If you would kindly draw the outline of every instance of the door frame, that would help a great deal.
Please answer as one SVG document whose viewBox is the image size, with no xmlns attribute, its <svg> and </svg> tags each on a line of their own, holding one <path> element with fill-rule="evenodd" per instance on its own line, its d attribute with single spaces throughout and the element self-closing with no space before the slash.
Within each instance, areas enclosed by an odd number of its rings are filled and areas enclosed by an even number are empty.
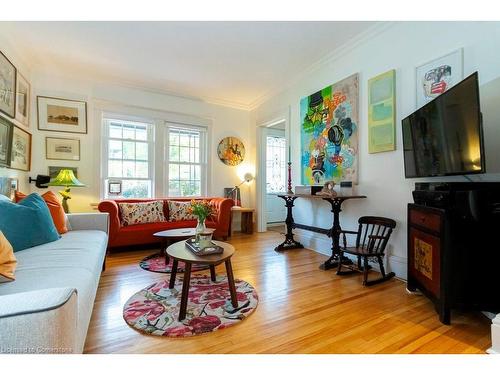
<svg viewBox="0 0 500 375">
<path fill-rule="evenodd" d="M 272 127 L 277 124 L 283 122 L 285 123 L 285 137 L 287 146 L 290 147 L 290 136 L 289 132 L 290 116 L 290 106 L 288 108 L 275 116 L 272 119 L 258 123 L 257 128 L 257 168 L 259 177 L 256 184 L 257 202 L 257 232 L 263 232 L 267 231 L 266 210 L 266 148 L 265 129 Z M 288 163 L 288 151 L 285 155 Z"/>
</svg>

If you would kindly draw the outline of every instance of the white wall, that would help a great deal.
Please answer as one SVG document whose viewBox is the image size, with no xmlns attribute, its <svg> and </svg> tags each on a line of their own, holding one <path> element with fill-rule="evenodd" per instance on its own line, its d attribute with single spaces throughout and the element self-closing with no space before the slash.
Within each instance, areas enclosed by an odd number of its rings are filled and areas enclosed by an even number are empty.
<svg viewBox="0 0 500 375">
<path fill-rule="evenodd" d="M 23 59 L 23 55 L 15 49 L 15 41 L 8 41 L 0 35 L 0 50 L 29 82 L 31 79 L 31 70 L 28 63 Z M 0 167 L 0 177 L 4 177 L 17 178 L 19 181 L 19 188 L 25 191 L 29 190 L 28 183 L 29 172 L 20 171 L 3 167 Z M 30 116 L 30 127 L 26 128 L 15 120 L 1 113 L 0 115 L 27 131 L 31 133 L 33 129 L 33 116 Z"/>
<path fill-rule="evenodd" d="M 71 210 L 75 212 L 90 211 L 90 203 L 100 201 L 101 120 L 103 112 L 121 113 L 161 120 L 177 121 L 209 125 L 209 172 L 208 196 L 222 196 L 224 187 L 231 187 L 241 182 L 241 176 L 248 170 L 255 174 L 254 160 L 255 156 L 254 135 L 250 131 L 250 117 L 249 112 L 211 104 L 193 99 L 179 97 L 137 88 L 131 88 L 105 84 L 72 77 L 59 76 L 54 72 L 35 72 L 32 82 L 35 97 L 39 95 L 58 97 L 86 101 L 88 106 L 88 135 L 62 133 L 33 130 L 33 155 L 32 174 L 47 174 L 49 165 L 78 167 L 79 179 L 86 184 L 85 188 L 72 188 L 73 199 L 70 203 Z M 45 138 L 49 136 L 79 138 L 81 143 L 81 161 L 57 161 L 45 159 Z M 217 144 L 224 136 L 236 136 L 245 143 L 247 156 L 245 162 L 237 167 L 229 167 L 222 163 L 216 155 Z M 254 189 L 252 185 L 242 190 L 242 197 L 245 205 L 254 206 Z M 33 191 L 37 190 L 33 185 Z M 53 188 L 55 192 L 59 188 Z"/>
<path fill-rule="evenodd" d="M 500 76 L 500 23 L 456 22 L 412 23 L 397 23 L 353 44 L 353 49 L 348 46 L 328 60 L 300 78 L 284 91 L 270 98 L 253 111 L 257 126 L 275 118 L 277 113 L 290 112 L 292 156 L 294 184 L 300 184 L 300 133 L 299 102 L 301 98 L 317 91 L 356 72 L 360 73 L 359 178 L 358 193 L 367 195 L 368 199 L 348 201 L 344 205 L 341 221 L 344 228 L 356 228 L 356 221 L 359 216 L 370 214 L 394 218 L 398 224 L 389 249 L 389 266 L 401 277 L 406 277 L 406 204 L 412 201 L 411 193 L 415 180 L 405 180 L 404 174 L 400 120 L 416 109 L 415 86 L 415 67 L 459 48 L 464 47 L 464 76 L 479 70 L 480 84 L 485 84 Z M 391 69 L 397 69 L 397 147 L 396 151 L 376 154 L 368 154 L 367 133 L 367 79 Z M 328 227 L 332 225 L 328 204 L 300 199 L 296 201 L 295 218 L 297 222 Z M 321 252 L 330 253 L 330 241 L 326 237 L 298 230 L 300 239 L 304 244 Z M 500 132 L 499 123 L 488 120 L 498 117 L 485 113 L 485 136 L 486 140 Z M 497 154 L 498 144 L 486 141 L 486 157 L 494 160 Z M 480 177 L 484 179 L 499 179 L 499 174 Z M 490 171 L 499 172 L 490 168 L 491 162 L 487 162 L 487 167 Z M 316 215 L 309 214 L 312 207 Z M 453 180 L 464 180 L 461 176 Z"/>
</svg>

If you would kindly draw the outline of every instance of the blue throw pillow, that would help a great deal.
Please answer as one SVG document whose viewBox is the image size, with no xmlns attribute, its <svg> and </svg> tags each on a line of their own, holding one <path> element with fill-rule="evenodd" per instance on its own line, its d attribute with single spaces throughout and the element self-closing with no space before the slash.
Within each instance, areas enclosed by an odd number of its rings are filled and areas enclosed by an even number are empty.
<svg viewBox="0 0 500 375">
<path fill-rule="evenodd" d="M 11 244 L 15 252 L 39 245 L 58 240 L 60 237 L 54 224 L 47 205 L 40 195 L 32 193 L 18 203 L 14 203 L 0 199 L 0 229 Z"/>
</svg>

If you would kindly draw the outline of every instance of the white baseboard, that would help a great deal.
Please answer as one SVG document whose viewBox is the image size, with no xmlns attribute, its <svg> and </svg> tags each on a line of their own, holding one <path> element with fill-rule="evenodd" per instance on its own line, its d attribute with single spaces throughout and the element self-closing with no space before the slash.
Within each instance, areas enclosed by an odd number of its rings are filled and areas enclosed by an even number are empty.
<svg viewBox="0 0 500 375">
<path fill-rule="evenodd" d="M 492 347 L 486 351 L 488 352 L 486 353 L 493 354 L 500 354 L 500 314 L 499 314 L 492 320 L 491 329 Z"/>
<path fill-rule="evenodd" d="M 300 242 L 307 248 L 315 251 L 321 254 L 329 256 L 331 255 L 331 239 L 325 235 L 319 234 L 304 230 L 299 229 L 295 229 L 294 232 L 296 239 Z M 384 266 L 387 272 L 394 272 L 398 278 L 406 280 L 407 276 L 407 259 L 403 257 L 392 255 L 386 257 Z M 375 270 L 379 270 L 378 264 L 371 264 Z M 351 258 L 348 254 L 347 256 Z"/>
</svg>

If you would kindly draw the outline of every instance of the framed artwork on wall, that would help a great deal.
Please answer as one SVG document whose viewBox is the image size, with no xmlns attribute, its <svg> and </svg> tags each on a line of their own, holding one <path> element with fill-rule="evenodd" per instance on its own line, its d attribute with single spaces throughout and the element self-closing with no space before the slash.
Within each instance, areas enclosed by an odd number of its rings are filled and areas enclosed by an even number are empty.
<svg viewBox="0 0 500 375">
<path fill-rule="evenodd" d="M 87 134 L 87 103 L 83 101 L 70 100 L 64 99 L 40 96 L 37 96 L 38 124 L 38 130 Z"/>
<path fill-rule="evenodd" d="M 29 82 L 17 71 L 16 90 L 16 118 L 23 126 L 29 127 L 30 100 L 31 98 L 31 90 Z"/>
<path fill-rule="evenodd" d="M 337 184 L 341 181 L 352 181 L 357 184 L 358 149 L 359 97 L 359 77 L 356 73 L 317 92 L 301 99 L 300 104 L 301 139 L 301 181 L 303 185 L 314 185 L 323 184 L 328 181 L 333 181 Z"/>
<path fill-rule="evenodd" d="M 225 164 L 231 166 L 235 166 L 240 164 L 244 160 L 245 154 L 245 149 L 244 145 L 242 141 L 235 137 L 225 137 L 219 142 L 217 150 L 218 156 L 221 161 Z"/>
<path fill-rule="evenodd" d="M 120 181 L 108 181 L 108 194 L 111 195 L 120 195 L 122 192 L 122 182 Z"/>
<path fill-rule="evenodd" d="M 0 167 L 6 167 L 10 166 L 11 160 L 12 136 L 14 124 L 0 116 Z"/>
<path fill-rule="evenodd" d="M 18 179 L 14 178 L 4 177 L 0 177 L 0 194 L 5 196 L 9 198 L 13 201 L 14 200 L 15 192 L 18 188 Z"/>
<path fill-rule="evenodd" d="M 0 54 L 0 112 L 1 112 L 12 118 L 15 118 L 16 108 L 15 104 L 16 82 L 16 68 L 1 51 Z"/>
<path fill-rule="evenodd" d="M 421 107 L 452 87 L 463 79 L 463 47 L 457 50 L 439 58 L 435 59 L 416 68 L 416 92 L 417 108 Z"/>
<path fill-rule="evenodd" d="M 75 177 L 78 178 L 78 169 L 77 167 L 57 166 L 49 166 L 48 169 L 48 173 L 51 179 L 56 178 L 61 170 L 64 169 L 68 170 L 72 170 Z"/>
<path fill-rule="evenodd" d="M 31 134 L 28 132 L 14 125 L 13 131 L 11 153 L 11 161 L 10 168 L 25 171 L 30 171 L 31 165 Z"/>
<path fill-rule="evenodd" d="M 395 123 L 395 112 L 396 98 L 395 94 L 396 80 L 396 75 L 395 70 L 391 70 L 368 80 L 368 133 L 369 153 L 375 153 L 387 151 L 392 151 L 396 149 L 395 134 L 396 130 Z"/>
<path fill-rule="evenodd" d="M 59 138 L 51 137 L 46 137 L 46 159 L 53 160 L 67 160 L 80 161 L 80 140 L 78 139 Z"/>
</svg>

